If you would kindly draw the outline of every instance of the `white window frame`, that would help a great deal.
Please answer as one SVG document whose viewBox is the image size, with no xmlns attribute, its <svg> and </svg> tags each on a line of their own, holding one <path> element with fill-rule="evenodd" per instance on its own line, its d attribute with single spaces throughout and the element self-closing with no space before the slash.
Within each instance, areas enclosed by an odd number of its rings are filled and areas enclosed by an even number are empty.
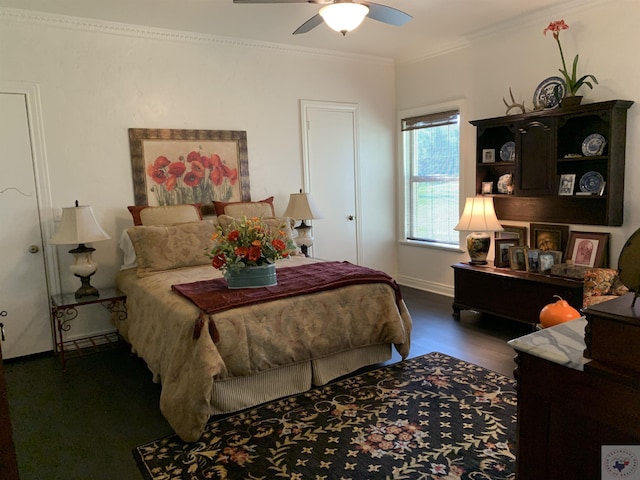
<svg viewBox="0 0 640 480">
<path fill-rule="evenodd" d="M 398 112 L 397 122 L 398 130 L 398 156 L 400 165 L 398 179 L 398 220 L 397 227 L 399 243 L 414 246 L 431 249 L 438 249 L 459 252 L 463 251 L 464 235 L 460 234 L 458 245 L 408 239 L 407 234 L 408 221 L 406 204 L 410 201 L 410 193 L 407 189 L 409 183 L 406 179 L 410 173 L 410 160 L 404 147 L 404 133 L 401 129 L 403 119 L 455 110 L 459 111 L 460 119 L 460 134 L 459 139 L 460 143 L 459 212 L 464 207 L 465 191 L 475 190 L 475 132 L 468 122 L 466 111 L 466 102 L 462 99 L 456 99 L 448 102 L 409 109 Z"/>
</svg>

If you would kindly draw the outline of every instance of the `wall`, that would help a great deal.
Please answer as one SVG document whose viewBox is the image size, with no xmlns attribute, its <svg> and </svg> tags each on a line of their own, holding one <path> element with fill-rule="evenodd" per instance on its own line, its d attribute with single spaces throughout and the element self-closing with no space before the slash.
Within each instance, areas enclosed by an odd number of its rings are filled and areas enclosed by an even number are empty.
<svg viewBox="0 0 640 480">
<path fill-rule="evenodd" d="M 543 79 L 558 74 L 561 63 L 557 46 L 551 35 L 543 36 L 542 32 L 549 22 L 563 18 L 570 27 L 560 37 L 567 62 L 571 62 L 577 52 L 580 56 L 578 74 L 594 74 L 600 83 L 592 91 L 585 87 L 579 92 L 584 95 L 583 103 L 619 99 L 640 101 L 640 65 L 634 60 L 640 35 L 637 29 L 640 19 L 640 9 L 636 0 L 595 0 L 590 7 L 577 10 L 555 9 L 523 19 L 519 22 L 470 39 L 467 48 L 418 61 L 405 63 L 396 67 L 396 99 L 398 111 L 414 110 L 462 98 L 466 106 L 463 132 L 461 197 L 474 195 L 475 129 L 467 129 L 468 120 L 504 116 L 506 109 L 501 99 L 510 100 L 509 87 L 517 101 L 524 100 L 528 109 L 532 109 L 532 97 L 536 87 Z M 620 227 L 603 227 L 584 225 L 570 225 L 570 231 L 611 232 L 610 258 L 612 266 L 616 267 L 619 254 L 627 238 L 640 227 L 640 190 L 637 183 L 640 176 L 640 138 L 637 133 L 640 126 L 640 105 L 634 104 L 628 113 L 625 185 L 624 225 Z M 400 244 L 398 251 L 398 282 L 442 294 L 453 295 L 453 272 L 449 265 L 468 260 L 467 252 L 438 250 Z M 525 223 L 508 221 L 515 225 L 529 225 Z M 606 188 L 621 188 L 614 184 Z"/>
<path fill-rule="evenodd" d="M 275 195 L 276 214 L 284 212 L 290 194 L 302 187 L 301 140 L 299 103 L 301 99 L 357 103 L 360 113 L 362 228 L 365 241 L 363 264 L 395 274 L 396 258 L 387 252 L 394 251 L 394 166 L 389 160 L 394 154 L 394 71 L 391 61 L 306 50 L 292 50 L 273 45 L 254 45 L 242 41 L 49 15 L 40 16 L 18 10 L 0 10 L 0 80 L 38 83 L 40 90 L 51 195 L 54 209 L 72 205 L 76 199 L 92 206 L 99 222 L 112 239 L 95 245 L 94 257 L 101 266 L 91 282 L 97 287 L 113 285 L 122 259 L 117 243 L 122 230 L 132 225 L 126 206 L 134 203 L 127 128 L 149 128 L 247 130 L 251 192 L 253 200 Z M 58 248 L 62 291 L 75 291 L 77 282 L 67 271 L 71 259 L 66 247 Z M 80 329 L 96 331 L 109 327 L 106 313 L 97 308 L 92 316 L 78 323 Z"/>
</svg>

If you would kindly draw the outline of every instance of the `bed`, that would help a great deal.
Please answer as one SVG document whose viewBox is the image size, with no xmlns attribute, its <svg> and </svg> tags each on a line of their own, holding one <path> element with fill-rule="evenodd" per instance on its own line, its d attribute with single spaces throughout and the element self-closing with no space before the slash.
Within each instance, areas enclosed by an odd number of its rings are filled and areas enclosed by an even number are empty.
<svg viewBox="0 0 640 480">
<path fill-rule="evenodd" d="M 121 244 L 132 243 L 125 249 L 125 264 L 117 276 L 117 287 L 127 295 L 127 319 L 114 318 L 118 331 L 131 346 L 133 352 L 145 360 L 156 382 L 161 382 L 160 409 L 176 433 L 185 441 L 198 441 L 210 416 L 237 411 L 278 398 L 302 392 L 368 365 L 384 362 L 391 358 L 394 347 L 403 359 L 410 353 L 411 318 L 397 291 L 386 282 L 348 285 L 337 288 L 236 307 L 207 315 L 193 302 L 172 290 L 172 286 L 207 281 L 222 276 L 202 254 L 208 245 L 218 219 L 192 218 L 179 224 L 174 217 L 160 214 L 161 220 L 132 227 L 123 234 Z M 284 273 L 285 269 L 303 269 L 320 261 L 298 255 L 277 261 L 277 271 Z"/>
</svg>

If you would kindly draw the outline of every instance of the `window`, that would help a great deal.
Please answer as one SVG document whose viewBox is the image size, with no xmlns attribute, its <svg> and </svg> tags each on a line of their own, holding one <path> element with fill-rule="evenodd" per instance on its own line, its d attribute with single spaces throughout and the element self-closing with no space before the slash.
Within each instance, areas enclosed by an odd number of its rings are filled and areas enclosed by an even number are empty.
<svg viewBox="0 0 640 480">
<path fill-rule="evenodd" d="M 409 240 L 459 246 L 459 233 L 453 230 L 459 219 L 460 130 L 459 110 L 454 110 L 402 119 L 403 143 L 405 166 L 405 238 Z"/>
</svg>

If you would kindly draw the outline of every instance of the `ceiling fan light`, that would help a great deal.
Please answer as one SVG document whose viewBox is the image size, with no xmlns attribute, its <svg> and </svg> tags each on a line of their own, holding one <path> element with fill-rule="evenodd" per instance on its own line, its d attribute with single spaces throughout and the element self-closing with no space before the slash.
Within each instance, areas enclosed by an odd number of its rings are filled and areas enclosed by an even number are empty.
<svg viewBox="0 0 640 480">
<path fill-rule="evenodd" d="M 355 3 L 335 3 L 326 6 L 320 9 L 319 13 L 330 28 L 338 32 L 345 34 L 357 28 L 362 22 L 369 11 L 368 7 L 364 5 Z"/>
</svg>

